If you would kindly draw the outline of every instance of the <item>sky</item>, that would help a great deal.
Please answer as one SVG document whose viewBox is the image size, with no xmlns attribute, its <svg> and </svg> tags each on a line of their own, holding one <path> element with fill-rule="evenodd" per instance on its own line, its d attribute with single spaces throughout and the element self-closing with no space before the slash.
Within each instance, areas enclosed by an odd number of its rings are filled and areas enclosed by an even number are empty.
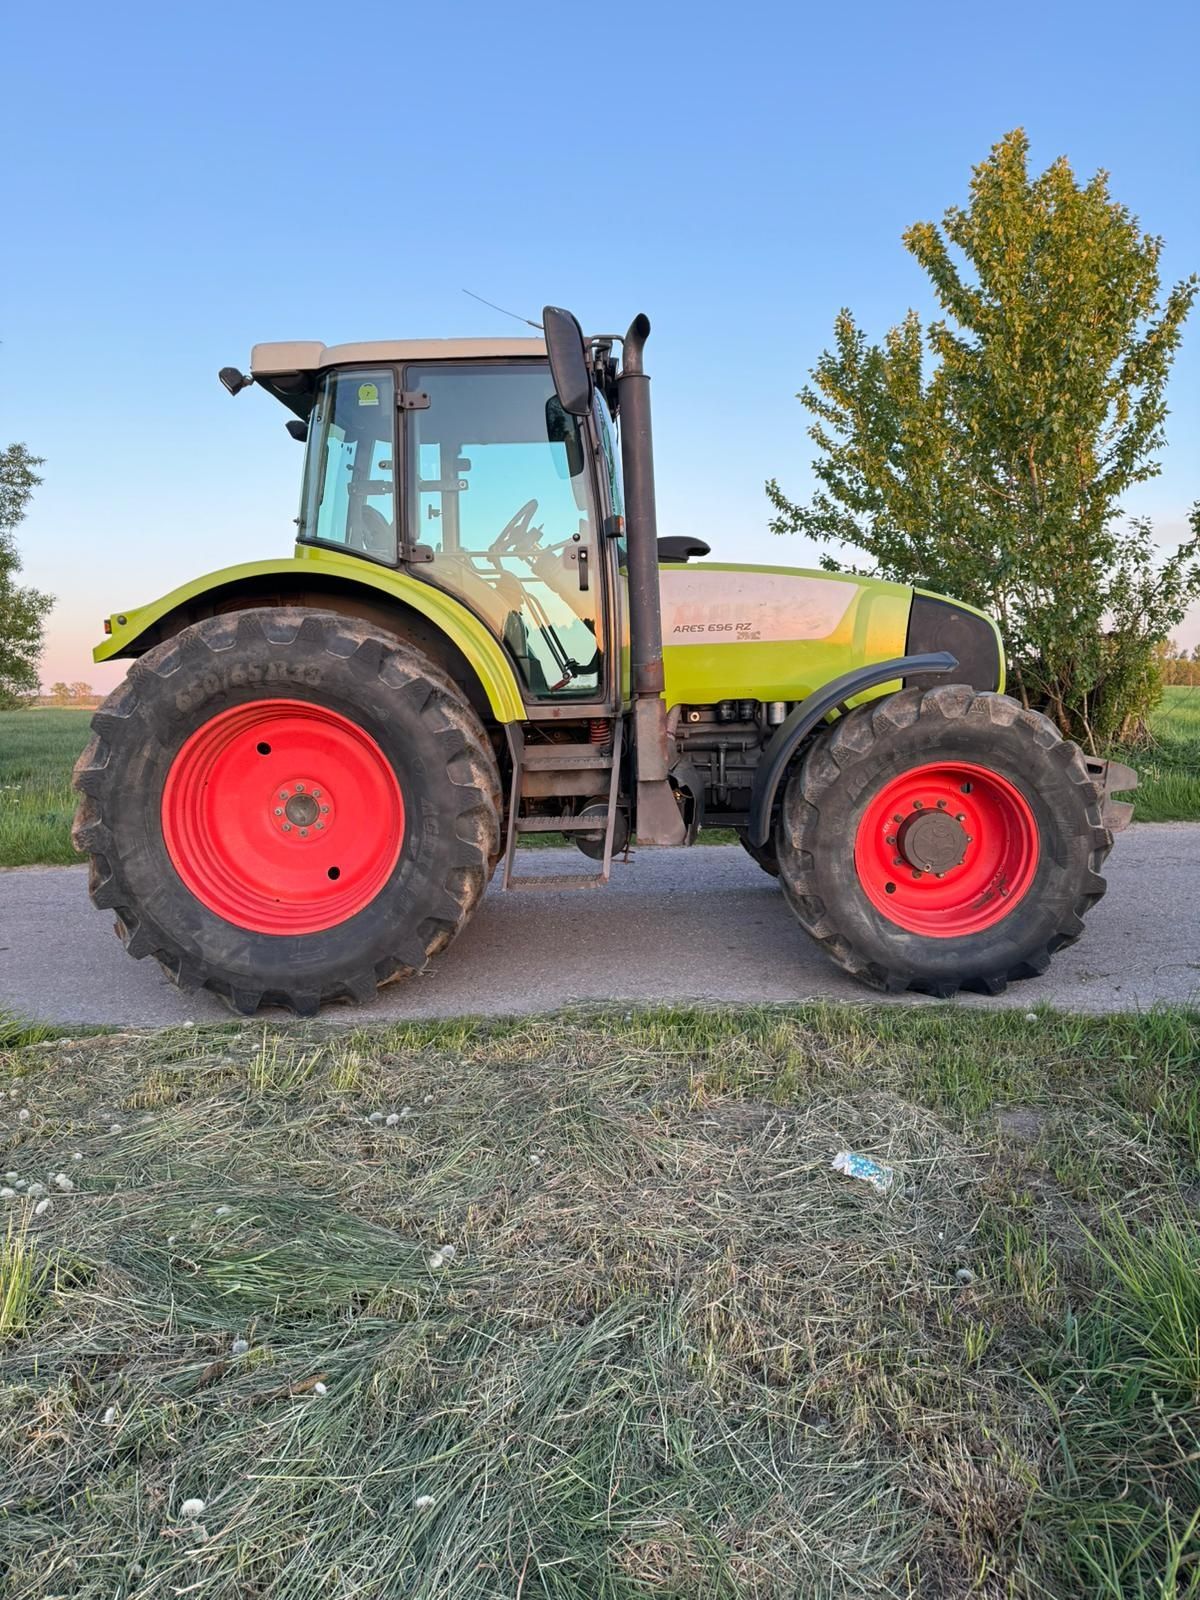
<svg viewBox="0 0 1200 1600">
<path fill-rule="evenodd" d="M 589 331 L 622 331 L 638 310 L 650 314 L 660 532 L 699 534 L 722 559 L 811 565 L 812 547 L 768 532 L 767 477 L 802 499 L 813 483 L 799 390 L 844 305 L 878 338 L 910 308 L 933 312 L 926 280 L 901 245 L 902 229 L 965 200 L 971 168 L 1008 129 L 1026 127 L 1036 169 L 1065 153 L 1079 175 L 1109 169 L 1113 193 L 1166 241 L 1162 271 L 1169 282 L 1200 268 L 1200 123 L 1194 73 L 1199 30 L 1192 5 L 1027 4 L 659 5 L 312 4 L 50 4 L 9 9 L 0 56 L 6 226 L 0 258 L 0 443 L 19 439 L 45 458 L 44 481 L 19 536 L 26 580 L 55 594 L 41 677 L 112 687 L 123 667 L 91 663 L 103 616 L 221 565 L 290 551 L 302 460 L 278 405 L 256 388 L 231 401 L 215 379 L 220 365 L 245 365 L 253 342 L 515 334 L 519 326 L 461 293 L 463 287 L 532 318 L 546 302 L 571 306 Z M 1128 498 L 1126 511 L 1150 516 L 1163 543 L 1184 535 L 1187 507 L 1200 496 L 1200 314 L 1194 314 L 1173 374 L 1163 474 Z M 1200 610 L 1181 633 L 1200 642 Z"/>
</svg>

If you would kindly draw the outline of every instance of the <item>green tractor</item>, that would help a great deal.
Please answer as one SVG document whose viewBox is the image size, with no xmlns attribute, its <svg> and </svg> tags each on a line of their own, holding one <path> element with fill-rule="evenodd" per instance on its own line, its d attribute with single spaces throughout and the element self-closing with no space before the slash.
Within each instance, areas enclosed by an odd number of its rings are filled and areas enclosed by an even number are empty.
<svg viewBox="0 0 1200 1600">
<path fill-rule="evenodd" d="M 222 369 L 230 393 L 254 384 L 282 402 L 306 455 L 295 555 L 226 568 L 109 620 L 95 659 L 132 658 L 126 679 L 98 711 L 74 780 L 81 797 L 73 838 L 91 860 L 90 888 L 134 957 L 154 956 L 181 988 L 210 988 L 242 1014 L 273 1003 L 307 1016 L 332 999 L 368 1000 L 381 983 L 419 970 L 460 932 L 501 861 L 505 888 L 601 885 L 633 836 L 641 846 L 687 846 L 702 828 L 731 828 L 781 887 L 798 920 L 839 965 L 879 990 L 999 991 L 1012 979 L 1041 973 L 1106 889 L 1100 867 L 1132 808 L 1109 797 L 1137 782 L 1130 770 L 1087 760 L 1048 720 L 1005 696 L 1003 644 L 990 618 L 950 599 L 859 576 L 707 562 L 702 540 L 657 537 L 644 316 L 622 336 L 584 337 L 573 315 L 546 307 L 543 338 L 257 345 L 249 374 Z M 521 838 L 564 832 L 589 860 L 568 877 L 514 877 Z"/>
</svg>

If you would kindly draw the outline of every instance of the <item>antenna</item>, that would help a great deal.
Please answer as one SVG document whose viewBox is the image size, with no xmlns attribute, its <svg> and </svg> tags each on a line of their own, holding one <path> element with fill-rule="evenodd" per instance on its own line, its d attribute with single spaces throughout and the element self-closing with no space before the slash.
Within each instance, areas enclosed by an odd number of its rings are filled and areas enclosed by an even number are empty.
<svg viewBox="0 0 1200 1600">
<path fill-rule="evenodd" d="M 468 289 L 464 288 L 461 292 L 501 313 L 540 331 L 543 331 L 543 325 L 539 322 L 534 321 L 507 310 L 501 307 Z"/>
</svg>

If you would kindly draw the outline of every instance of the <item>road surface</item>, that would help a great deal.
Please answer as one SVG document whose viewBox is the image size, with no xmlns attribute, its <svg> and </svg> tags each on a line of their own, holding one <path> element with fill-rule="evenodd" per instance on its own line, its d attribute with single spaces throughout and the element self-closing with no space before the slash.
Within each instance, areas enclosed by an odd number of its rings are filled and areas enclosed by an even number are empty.
<svg viewBox="0 0 1200 1600">
<path fill-rule="evenodd" d="M 822 997 L 854 1001 L 878 999 L 832 966 L 796 925 L 777 886 L 736 846 L 640 852 L 629 864 L 616 863 L 609 889 L 596 891 L 536 890 L 504 895 L 494 883 L 478 915 L 453 947 L 418 978 L 388 987 L 370 1007 L 327 1007 L 327 1020 L 349 1022 L 536 1012 L 597 1000 L 762 1003 Z M 1016 984 L 995 1001 L 962 996 L 962 1005 L 1049 1005 L 1083 1012 L 1145 1008 L 1157 1002 L 1200 1002 L 1200 824 L 1143 824 L 1120 836 L 1108 864 L 1109 892 L 1087 919 L 1087 932 L 1078 944 L 1058 956 L 1045 977 Z M 225 1007 L 211 995 L 181 995 L 151 960 L 131 961 L 111 932 L 112 915 L 90 907 L 84 867 L 14 869 L 0 872 L 0 1007 L 49 1022 L 148 1026 L 229 1018 Z M 574 851 L 522 852 L 521 872 L 551 873 L 584 864 Z M 895 1003 L 931 1003 L 917 996 Z"/>
</svg>

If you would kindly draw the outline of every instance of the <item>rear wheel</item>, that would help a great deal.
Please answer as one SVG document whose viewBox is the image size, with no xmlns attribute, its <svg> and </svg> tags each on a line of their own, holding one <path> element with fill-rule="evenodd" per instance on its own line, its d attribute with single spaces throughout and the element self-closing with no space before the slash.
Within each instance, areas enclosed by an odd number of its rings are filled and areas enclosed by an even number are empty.
<svg viewBox="0 0 1200 1600">
<path fill-rule="evenodd" d="M 117 930 L 134 956 L 153 955 L 182 988 L 208 987 L 245 1014 L 266 1002 L 311 1015 L 324 1000 L 371 997 L 379 983 L 415 970 L 453 938 L 477 905 L 498 854 L 501 795 L 495 757 L 477 717 L 453 683 L 421 653 L 373 625 L 303 608 L 274 608 L 242 612 L 200 622 L 141 658 L 93 719 L 93 738 L 77 765 L 75 783 L 82 797 L 73 837 L 91 859 L 91 893 L 97 905 L 115 910 Z"/>
<path fill-rule="evenodd" d="M 1101 819 L 1100 801 L 1080 752 L 1045 719 L 1003 696 L 952 685 L 906 690 L 853 711 L 822 735 L 788 782 L 775 839 L 783 888 L 799 920 L 841 966 L 877 988 L 951 994 L 961 987 L 999 993 L 1009 980 L 1045 972 L 1052 954 L 1082 933 L 1082 917 L 1105 891 L 1099 871 L 1112 840 Z"/>
</svg>

